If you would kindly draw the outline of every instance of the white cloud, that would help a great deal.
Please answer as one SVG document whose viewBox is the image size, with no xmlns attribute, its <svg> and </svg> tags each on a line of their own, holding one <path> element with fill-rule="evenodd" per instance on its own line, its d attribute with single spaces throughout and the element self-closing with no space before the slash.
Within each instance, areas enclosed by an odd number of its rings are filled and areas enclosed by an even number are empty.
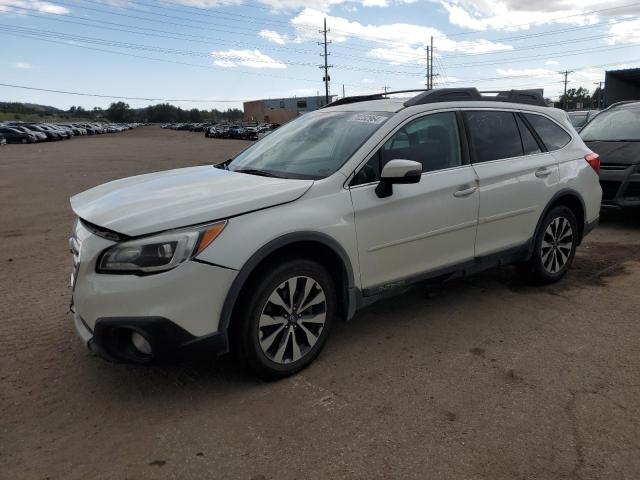
<svg viewBox="0 0 640 480">
<path fill-rule="evenodd" d="M 560 65 L 560 62 L 559 62 L 555 60 L 547 60 L 545 63 L 545 65 L 548 65 L 552 66 L 556 65 Z"/>
<path fill-rule="evenodd" d="M 584 13 L 600 9 L 608 9 L 617 4 L 624 5 L 626 0 L 616 0 L 606 3 L 602 0 L 584 0 L 579 3 L 567 0 L 561 0 L 550 2 L 546 0 L 440 0 L 441 4 L 448 13 L 450 23 L 474 30 L 483 31 L 491 29 L 528 30 L 532 23 L 557 23 L 583 25 L 598 23 L 598 15 Z M 612 14 L 620 14 L 622 11 L 612 11 Z"/>
<path fill-rule="evenodd" d="M 259 35 L 269 41 L 280 45 L 284 45 L 290 43 L 300 43 L 300 38 L 291 38 L 288 36 L 272 30 L 260 30 Z"/>
<path fill-rule="evenodd" d="M 633 20 L 622 21 L 613 23 L 610 27 L 608 33 L 614 36 L 607 42 L 611 44 L 622 43 L 640 43 L 640 19 L 635 19 Z"/>
<path fill-rule="evenodd" d="M 400 23 L 379 25 L 363 24 L 336 16 L 329 16 L 318 10 L 306 8 L 290 21 L 300 41 L 320 39 L 320 34 L 316 30 L 322 26 L 325 17 L 331 29 L 331 41 L 338 43 L 345 42 L 352 38 L 356 38 L 379 44 L 367 52 L 368 56 L 381 59 L 393 64 L 424 64 L 426 55 L 424 48 L 425 41 L 431 36 L 437 37 L 437 47 L 440 52 L 483 53 L 497 51 L 512 50 L 512 46 L 501 43 L 482 40 L 455 41 L 448 38 L 437 29 L 413 24 Z"/>
<path fill-rule="evenodd" d="M 31 69 L 32 67 L 32 65 L 26 62 L 18 62 L 14 64 L 13 67 L 17 69 Z"/>
<path fill-rule="evenodd" d="M 286 35 L 282 35 L 276 31 L 264 29 L 259 32 L 260 36 L 272 42 L 277 44 L 284 45 L 287 41 Z"/>
<path fill-rule="evenodd" d="M 69 13 L 68 9 L 60 5 L 40 0 L 0 0 L 0 13 L 10 13 L 24 14 L 26 10 L 21 10 L 21 8 L 32 10 L 35 10 L 42 13 L 57 14 L 64 14 Z"/>
<path fill-rule="evenodd" d="M 362 3 L 363 7 L 385 7 L 389 6 L 389 4 L 387 0 L 363 0 Z"/>
<path fill-rule="evenodd" d="M 215 51 L 211 52 L 211 56 L 215 59 L 214 64 L 221 67 L 230 68 L 240 66 L 259 69 L 285 69 L 287 65 L 262 53 L 258 50 L 236 50 L 232 49 L 224 51 Z"/>
</svg>

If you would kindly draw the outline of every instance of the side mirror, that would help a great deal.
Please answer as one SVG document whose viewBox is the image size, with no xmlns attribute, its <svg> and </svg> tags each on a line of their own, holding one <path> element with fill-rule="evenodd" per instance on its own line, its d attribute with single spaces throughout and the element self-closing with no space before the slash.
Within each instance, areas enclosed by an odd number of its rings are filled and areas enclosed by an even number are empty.
<svg viewBox="0 0 640 480">
<path fill-rule="evenodd" d="M 415 161 L 400 159 L 395 159 L 388 162 L 383 168 L 380 181 L 375 191 L 379 198 L 384 198 L 393 194 L 393 184 L 410 184 L 419 183 L 422 175 L 422 164 Z"/>
</svg>

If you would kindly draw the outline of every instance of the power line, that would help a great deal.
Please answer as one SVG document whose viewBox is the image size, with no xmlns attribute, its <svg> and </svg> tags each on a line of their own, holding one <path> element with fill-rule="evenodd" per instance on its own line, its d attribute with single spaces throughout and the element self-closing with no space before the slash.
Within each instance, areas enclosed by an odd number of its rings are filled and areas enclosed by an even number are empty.
<svg viewBox="0 0 640 480">
<path fill-rule="evenodd" d="M 614 10 L 624 9 L 640 5 L 640 2 L 636 2 L 629 4 L 588 11 L 570 15 L 560 16 L 545 20 L 534 22 L 530 22 L 522 24 L 506 26 L 507 27 L 494 28 L 491 30 L 500 30 L 509 31 L 518 28 L 529 27 L 535 25 L 542 25 L 560 20 L 564 20 L 568 18 L 580 17 L 604 12 Z M 449 37 L 458 36 L 478 34 L 478 30 L 473 32 L 468 32 L 446 33 L 445 35 Z"/>
<path fill-rule="evenodd" d="M 284 64 L 294 66 L 316 66 L 313 63 L 254 58 L 248 58 L 243 56 L 228 54 L 217 54 L 209 52 L 175 49 L 160 46 L 121 42 L 93 37 L 83 36 L 59 32 L 21 27 L 17 27 L 10 25 L 0 23 L 0 31 L 4 31 L 10 34 L 16 33 L 32 35 L 34 38 L 45 37 L 50 37 L 78 41 L 100 45 L 133 50 L 138 50 L 149 51 L 173 55 L 190 56 L 205 58 L 212 58 L 221 60 L 250 61 L 253 63 L 261 63 L 267 66 L 276 63 Z M 401 71 L 359 67 L 348 65 L 337 65 L 336 67 L 345 70 L 394 75 L 407 76 L 420 76 L 420 72 Z"/>
<path fill-rule="evenodd" d="M 224 99 L 174 99 L 158 98 L 138 97 L 98 94 L 59 90 L 39 88 L 27 86 L 11 84 L 0 83 L 0 86 L 5 87 L 29 90 L 63 94 L 80 96 L 128 100 L 152 101 L 171 102 L 182 102 L 205 103 L 237 103 L 246 101 L 247 100 Z"/>
<path fill-rule="evenodd" d="M 107 11 L 102 9 L 98 9 L 89 7 L 79 7 L 99 12 L 115 15 L 156 23 L 173 25 L 193 29 L 208 30 L 208 29 L 188 24 L 164 21 L 120 13 Z M 543 35 L 547 35 L 585 28 L 601 27 L 603 25 L 588 25 L 586 26 L 577 27 L 542 33 L 530 34 L 508 37 L 492 40 L 496 41 L 508 39 L 519 39 L 523 38 Z M 227 33 L 238 35 L 253 36 L 256 34 L 254 33 L 239 32 L 231 30 L 223 30 L 217 29 L 218 32 Z M 419 54 L 411 54 L 404 52 L 394 52 L 394 56 L 408 58 L 420 58 Z M 520 49 L 515 49 L 507 51 L 487 52 L 475 55 L 494 54 L 507 54 L 521 50 L 525 50 L 530 48 L 524 48 Z M 403 44 L 399 42 L 395 42 L 378 37 L 378 39 L 384 43 L 401 46 L 409 46 L 409 44 Z M 357 58 L 361 61 L 367 61 L 371 63 L 387 63 L 385 62 L 377 62 L 374 60 L 369 60 L 354 56 L 348 55 L 342 55 L 353 58 Z M 12 8 L 37 12 L 37 10 L 24 7 L 12 6 Z M 239 42 L 229 42 L 222 39 L 217 39 L 215 40 L 224 43 L 239 44 Z M 474 55 L 475 54 L 452 54 L 450 57 Z M 149 12 L 145 12 L 166 17 L 173 18 L 171 16 Z M 359 49 L 355 46 L 351 45 L 343 48 L 355 49 Z M 95 21 L 96 20 L 86 19 L 82 17 L 73 17 L 75 18 L 80 18 L 83 20 Z M 362 51 L 370 51 L 372 48 L 361 48 Z M 298 50 L 299 53 L 310 53 L 310 51 Z M 203 22 L 199 22 L 216 26 L 220 24 L 214 24 Z M 56 20 L 58 19 L 50 17 L 47 19 Z M 288 51 L 294 50 L 287 46 Z M 72 17 L 71 15 L 65 14 L 64 16 Z M 131 28 L 145 28 L 136 26 Z M 105 23 L 114 24 L 113 22 L 103 22 Z M 543 44 L 538 48 L 544 48 Z M 186 34 L 177 34 L 181 36 Z M 64 4 L 62 1 L 58 3 Z M 622 7 L 614 7 L 618 9 Z M 368 37 L 372 39 L 376 37 Z M 191 19 L 186 20 L 191 21 Z M 336 47 L 341 48 L 341 46 Z"/>
<path fill-rule="evenodd" d="M 58 14 L 60 15 L 46 17 L 47 20 L 113 31 L 131 33 L 137 35 L 203 44 L 210 45 L 211 41 L 233 46 L 255 48 L 255 44 L 230 40 L 207 36 L 182 33 L 155 29 L 147 27 L 135 26 L 120 23 L 101 20 L 97 20 L 66 14 Z M 292 48 L 289 46 L 273 46 L 261 47 L 261 50 L 268 50 L 281 52 L 305 54 L 313 54 L 316 52 L 308 49 Z M 385 65 L 389 65 L 389 62 L 381 60 L 365 59 L 360 56 L 341 54 L 340 56 L 354 59 L 359 62 Z M 37 10 L 24 7 L 16 7 L 26 11 L 22 14 L 40 19 L 45 18 L 28 12 L 37 12 Z M 81 21 L 68 20 L 68 18 L 80 19 Z M 91 22 L 100 23 L 97 25 L 91 24 L 86 22 Z M 57 18 L 59 17 L 69 17 L 67 18 Z"/>
<path fill-rule="evenodd" d="M 517 63 L 523 61 L 528 61 L 533 59 L 546 58 L 553 55 L 556 58 L 570 56 L 574 56 L 578 54 L 591 54 L 595 52 L 608 51 L 629 48 L 637 48 L 637 45 L 631 44 L 618 46 L 597 48 L 587 50 L 583 49 L 571 50 L 565 50 L 553 52 L 549 52 L 538 55 L 512 58 L 503 60 L 494 60 L 481 62 L 477 62 L 457 64 L 448 64 L 448 68 L 464 68 L 472 66 L 478 66 L 485 65 L 492 66 L 501 65 L 507 63 Z"/>
<path fill-rule="evenodd" d="M 131 15 L 100 9 L 83 6 L 78 7 L 104 13 L 132 18 L 155 23 L 165 23 L 190 28 L 200 28 L 192 26 L 174 22 L 165 22 L 153 19 Z M 374 41 L 381 42 L 388 45 L 404 46 L 408 46 L 409 44 L 392 40 L 387 38 L 364 35 L 356 36 L 350 31 L 333 29 L 335 31 L 344 33 L 353 39 L 367 39 Z M 176 18 L 218 27 L 220 23 L 214 23 L 182 17 L 175 17 L 175 15 L 169 15 L 152 12 L 137 10 L 133 10 L 142 13 L 171 18 Z M 621 6 L 597 10 L 561 17 L 556 17 L 555 20 L 583 15 L 618 9 L 631 7 L 636 5 L 640 5 L 640 2 Z M 506 37 L 502 39 L 494 39 L 493 42 L 509 39 L 513 39 L 526 38 L 530 36 L 548 35 L 554 32 L 545 32 L 534 34 L 525 34 L 517 36 Z M 218 30 L 218 31 L 237 35 L 254 36 L 255 32 L 250 33 L 225 30 Z M 410 58 L 417 58 L 418 55 L 396 52 L 394 55 Z M 562 31 L 601 26 L 602 25 L 587 25 L 566 29 Z M 237 14 L 230 14 L 224 11 L 224 14 L 257 19 L 257 17 L 253 17 Z M 310 26 L 296 25 L 296 28 L 314 28 Z M 63 5 L 72 6 L 78 6 L 78 5 L 66 4 L 63 2 L 57 2 Z M 143 4 L 156 8 L 163 8 L 158 6 L 154 6 L 150 4 Z M 480 32 L 464 32 L 461 34 L 471 34 Z M 92 3 L 99 4 L 91 0 L 83 0 Z M 507 30 L 511 28 L 495 29 L 493 30 Z M 356 48 L 352 45 L 347 48 L 353 49 Z M 225 27 L 229 27 L 227 24 L 221 24 Z M 520 27 L 531 24 L 521 24 Z M 370 48 L 366 48 L 362 50 L 370 50 Z M 11 7 L 14 8 L 24 8 L 22 7 Z M 539 23 L 548 23 L 546 22 L 536 22 Z M 239 27 L 230 27 L 234 29 Z M 438 38 L 444 38 L 440 35 Z M 496 52 L 500 54 L 505 52 Z M 259 21 L 253 23 L 260 23 Z"/>
</svg>

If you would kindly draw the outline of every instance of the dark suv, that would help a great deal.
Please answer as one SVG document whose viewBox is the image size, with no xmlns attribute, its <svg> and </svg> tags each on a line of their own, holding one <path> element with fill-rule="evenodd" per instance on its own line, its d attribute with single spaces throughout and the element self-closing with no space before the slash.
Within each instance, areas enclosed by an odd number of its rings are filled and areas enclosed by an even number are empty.
<svg viewBox="0 0 640 480">
<path fill-rule="evenodd" d="M 590 121 L 580 134 L 587 146 L 600 155 L 601 164 L 600 181 L 603 192 L 602 199 L 603 207 L 640 207 L 640 101 L 632 102 L 622 102 L 612 105 Z"/>
</svg>

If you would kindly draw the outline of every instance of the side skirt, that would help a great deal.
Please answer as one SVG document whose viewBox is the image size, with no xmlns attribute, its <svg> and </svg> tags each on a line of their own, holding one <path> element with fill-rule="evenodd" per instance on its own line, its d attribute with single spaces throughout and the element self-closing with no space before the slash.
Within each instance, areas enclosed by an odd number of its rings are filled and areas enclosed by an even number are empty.
<svg viewBox="0 0 640 480">
<path fill-rule="evenodd" d="M 528 260 L 531 256 L 533 239 L 522 245 L 496 253 L 478 257 L 472 260 L 422 273 L 387 283 L 367 288 L 358 293 L 357 309 L 362 308 L 384 298 L 402 293 L 411 285 L 429 280 L 440 279 L 445 280 L 454 275 L 471 275 L 501 265 L 507 265 Z"/>
</svg>

